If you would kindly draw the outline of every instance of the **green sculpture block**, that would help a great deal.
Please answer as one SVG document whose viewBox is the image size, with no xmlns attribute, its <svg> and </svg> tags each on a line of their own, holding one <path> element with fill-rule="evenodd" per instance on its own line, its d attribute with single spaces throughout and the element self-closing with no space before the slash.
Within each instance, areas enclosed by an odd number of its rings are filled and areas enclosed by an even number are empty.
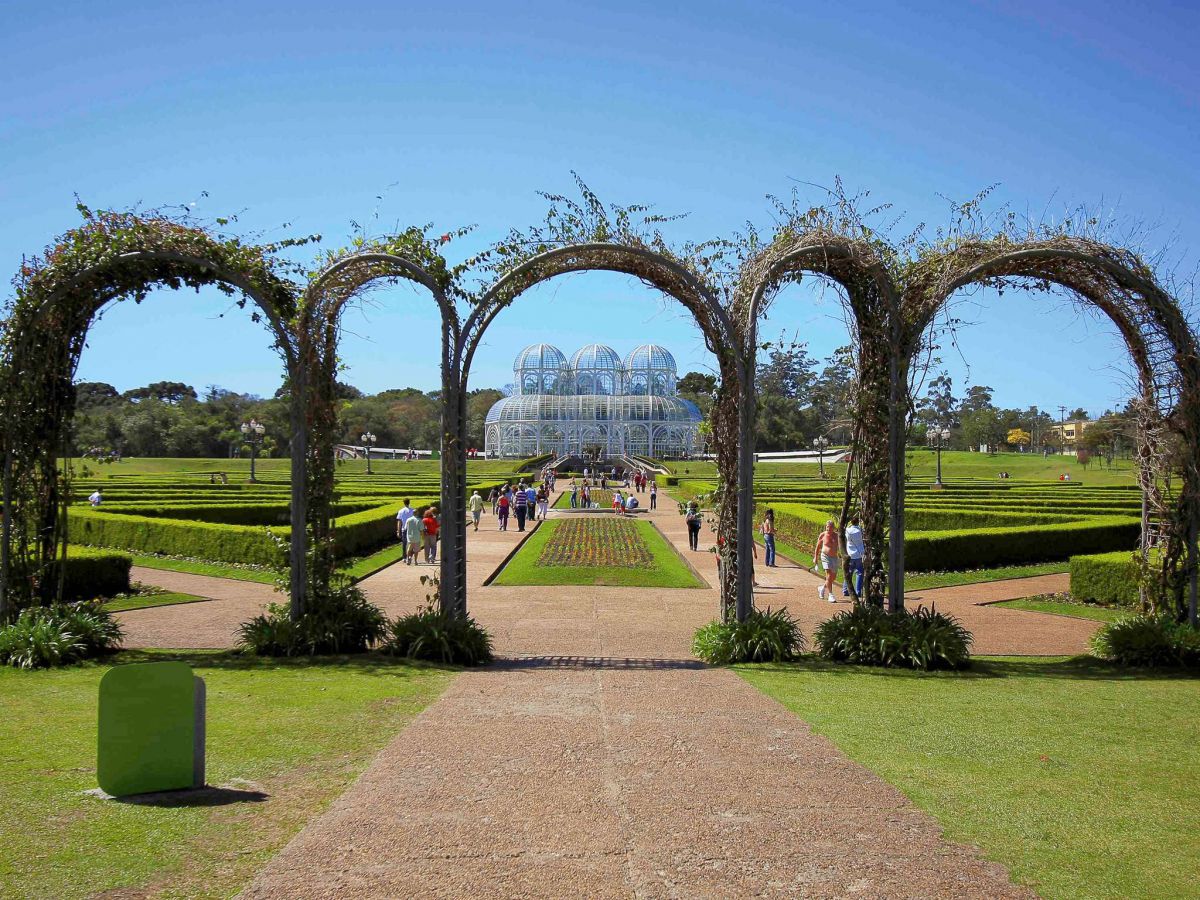
<svg viewBox="0 0 1200 900">
<path fill-rule="evenodd" d="M 205 688 L 203 680 L 195 676 L 189 666 L 181 661 L 124 665 L 110 669 L 101 680 L 99 691 L 99 712 L 97 777 L 100 788 L 112 796 L 118 796 L 201 787 L 205 780 Z"/>
</svg>

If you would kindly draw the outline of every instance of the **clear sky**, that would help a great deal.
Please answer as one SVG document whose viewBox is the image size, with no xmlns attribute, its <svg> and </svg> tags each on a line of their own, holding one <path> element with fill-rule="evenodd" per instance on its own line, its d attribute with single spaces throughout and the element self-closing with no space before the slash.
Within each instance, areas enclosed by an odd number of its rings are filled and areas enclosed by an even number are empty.
<svg viewBox="0 0 1200 900">
<path fill-rule="evenodd" d="M 1171 259 L 1187 272 L 1200 254 L 1199 8 L 1194 4 L 1086 2 L 948 3 L 461 3 L 33 3 L 10 0 L 0 7 L 0 210 L 0 269 L 7 271 L 76 221 L 73 193 L 92 206 L 195 204 L 200 216 L 238 212 L 247 231 L 322 233 L 331 247 L 344 243 L 353 220 L 381 231 L 393 223 L 478 224 L 474 236 L 449 248 L 463 256 L 544 212 L 537 190 L 569 191 L 574 168 L 606 199 L 689 215 L 670 229 L 679 239 L 702 239 L 770 220 L 765 195 L 842 180 L 905 213 L 902 226 L 946 221 L 946 196 L 960 201 L 997 182 L 994 198 L 1025 214 L 1054 217 L 1078 203 L 1154 227 L 1147 243 L 1172 246 Z M 1002 405 L 1083 406 L 1096 413 L 1128 393 L 1127 365 L 1111 328 L 1054 300 L 1007 295 L 959 311 L 970 323 L 944 355 L 956 381 L 990 384 Z M 271 394 L 280 380 L 266 337 L 218 295 L 163 292 L 138 307 L 119 305 L 94 328 L 79 376 L 126 388 L 165 379 Z M 585 274 L 543 288 L 498 319 L 471 379 L 473 386 L 504 384 L 518 348 L 544 339 L 570 352 L 593 339 L 611 343 L 621 354 L 649 339 L 669 346 L 684 371 L 712 364 L 691 324 L 629 278 Z M 404 386 L 437 387 L 437 335 L 432 304 L 412 290 L 396 288 L 347 321 L 347 380 L 368 391 Z M 820 357 L 847 341 L 837 304 L 796 287 L 780 298 L 763 333 L 797 335 Z"/>
</svg>

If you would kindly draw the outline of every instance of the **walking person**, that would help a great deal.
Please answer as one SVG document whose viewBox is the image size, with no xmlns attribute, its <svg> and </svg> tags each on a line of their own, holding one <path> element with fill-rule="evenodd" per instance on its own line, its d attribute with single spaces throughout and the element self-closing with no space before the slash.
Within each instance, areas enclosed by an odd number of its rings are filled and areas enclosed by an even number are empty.
<svg viewBox="0 0 1200 900">
<path fill-rule="evenodd" d="M 396 518 L 397 522 L 396 528 L 398 537 L 402 545 L 402 558 L 406 558 L 408 549 L 407 544 L 407 532 L 405 527 L 409 519 L 413 516 L 414 512 L 410 506 L 410 500 L 405 498 Z"/>
<path fill-rule="evenodd" d="M 539 517 L 544 521 L 548 515 L 549 497 L 549 490 L 544 486 L 537 494 L 537 512 Z"/>
<path fill-rule="evenodd" d="M 569 502 L 570 508 L 574 509 L 578 508 L 579 494 L 579 487 L 575 480 L 572 478 Z"/>
<path fill-rule="evenodd" d="M 423 536 L 426 562 L 430 564 L 436 563 L 438 533 L 440 526 L 436 507 L 430 507 L 426 512 L 423 522 L 424 527 Z"/>
<path fill-rule="evenodd" d="M 423 515 L 418 515 L 414 512 L 406 521 L 405 527 L 406 541 L 406 548 L 405 563 L 410 566 L 418 564 L 418 554 L 422 545 L 423 529 Z"/>
<path fill-rule="evenodd" d="M 474 531 L 478 532 L 482 511 L 484 506 L 484 502 L 477 489 L 468 501 L 468 508 L 472 517 L 474 527 Z"/>
<path fill-rule="evenodd" d="M 865 542 L 860 525 L 860 518 L 857 514 L 850 518 L 850 524 L 845 531 L 847 556 L 844 566 L 843 597 L 849 596 L 849 589 L 853 579 L 855 598 L 861 598 L 865 568 Z"/>
<path fill-rule="evenodd" d="M 620 490 L 616 489 L 613 493 L 612 509 L 619 515 L 624 515 L 625 511 L 624 500 Z"/>
<path fill-rule="evenodd" d="M 657 507 L 657 485 L 656 481 L 651 481 L 649 489 L 650 503 L 650 509 L 654 511 Z"/>
<path fill-rule="evenodd" d="M 523 484 L 520 484 L 514 493 L 513 502 L 513 512 L 516 518 L 518 532 L 524 532 L 528 505 L 528 498 Z"/>
<path fill-rule="evenodd" d="M 689 546 L 692 551 L 698 551 L 699 536 L 701 527 L 701 515 L 695 501 L 689 501 L 685 517 L 688 533 Z"/>
<path fill-rule="evenodd" d="M 491 507 L 493 516 L 497 515 L 497 509 L 500 492 L 496 487 L 493 487 L 489 493 L 488 501 Z"/>
<path fill-rule="evenodd" d="M 498 531 L 507 531 L 507 528 L 511 505 L 510 499 L 508 493 L 502 493 L 497 500 L 497 509 Z"/>
<path fill-rule="evenodd" d="M 765 514 L 764 520 L 760 528 L 763 538 L 765 551 L 764 556 L 764 565 L 768 567 L 776 567 L 776 557 L 774 511 L 769 508 Z"/>
<path fill-rule="evenodd" d="M 537 489 L 531 483 L 526 490 L 527 507 L 529 520 L 531 523 L 536 520 Z"/>
<path fill-rule="evenodd" d="M 824 572 L 824 582 L 818 589 L 818 595 L 820 599 L 827 599 L 832 603 L 836 603 L 833 585 L 837 575 L 839 564 L 839 541 L 835 528 L 835 520 L 829 519 L 818 537 L 813 551 L 814 566 L 819 562 Z"/>
</svg>

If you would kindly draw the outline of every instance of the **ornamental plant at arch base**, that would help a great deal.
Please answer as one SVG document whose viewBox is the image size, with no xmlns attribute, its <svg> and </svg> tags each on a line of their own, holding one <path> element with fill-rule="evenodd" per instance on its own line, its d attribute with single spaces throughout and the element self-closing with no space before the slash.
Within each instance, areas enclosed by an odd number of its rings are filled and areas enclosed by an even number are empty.
<svg viewBox="0 0 1200 900">
<path fill-rule="evenodd" d="M 212 285 L 256 307 L 255 318 L 271 335 L 292 389 L 289 614 L 295 620 L 330 597 L 334 563 L 333 446 L 337 433 L 336 376 L 342 312 L 375 286 L 409 281 L 431 297 L 443 320 L 440 608 L 451 615 L 467 614 L 465 548 L 465 384 L 484 333 L 496 316 L 532 287 L 568 273 L 599 270 L 630 274 L 688 309 L 717 362 L 720 380 L 708 425 L 719 475 L 714 501 L 725 615 L 741 621 L 752 612 L 754 375 L 758 325 L 782 287 L 810 274 L 837 284 L 854 327 L 857 380 L 853 406 L 852 460 L 843 512 L 860 514 L 867 547 L 864 592 L 867 601 L 899 610 L 903 601 L 905 510 L 904 456 L 909 369 L 934 318 L 957 292 L 972 285 L 1057 289 L 1107 315 L 1117 325 L 1138 374 L 1138 451 L 1140 482 L 1163 549 L 1144 579 L 1150 606 L 1176 619 L 1195 618 L 1200 482 L 1200 362 L 1196 337 L 1169 288 L 1136 251 L 1109 244 L 1085 217 L 1044 227 L 984 216 L 978 200 L 959 207 L 950 228 L 928 241 L 918 234 L 894 244 L 840 191 L 823 208 L 776 201 L 776 226 L 703 243 L 673 244 L 661 230 L 668 220 L 637 207 L 605 206 L 580 182 L 581 200 L 552 195 L 544 224 L 520 230 L 469 260 L 452 265 L 442 253 L 459 232 L 435 237 L 416 227 L 322 254 L 312 271 L 287 264 L 279 252 L 304 240 L 254 246 L 199 222 L 163 213 L 83 212 L 84 222 L 23 263 L 7 306 L 0 369 L 0 408 L 5 468 L 0 613 L 6 620 L 22 607 L 51 602 L 62 590 L 50 575 L 67 544 L 71 475 L 55 459 L 73 410 L 72 376 L 94 315 L 109 302 L 143 298 L 152 288 Z M 608 447 L 695 449 L 694 415 L 671 394 L 674 372 L 662 347 L 642 346 L 623 361 L 611 349 L 595 344 L 562 366 L 562 354 L 542 345 L 517 360 L 522 392 L 502 403 L 498 420 L 513 407 L 520 431 L 494 433 L 498 450 L 508 441 L 565 450 L 585 437 L 569 416 L 608 416 Z M 538 401 L 535 415 L 521 403 L 535 397 L 567 417 L 549 426 Z M 1170 444 L 1183 444 L 1183 470 L 1167 480 Z"/>
</svg>

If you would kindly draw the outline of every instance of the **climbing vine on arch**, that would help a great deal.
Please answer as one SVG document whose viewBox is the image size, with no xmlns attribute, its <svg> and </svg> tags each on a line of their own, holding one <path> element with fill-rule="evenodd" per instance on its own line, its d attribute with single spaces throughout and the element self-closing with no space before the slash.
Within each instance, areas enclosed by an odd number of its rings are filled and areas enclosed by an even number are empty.
<svg viewBox="0 0 1200 900">
<path fill-rule="evenodd" d="M 74 408 L 74 374 L 92 321 L 108 303 L 129 299 L 139 302 L 155 287 L 198 289 L 209 284 L 253 307 L 252 318 L 266 323 L 289 372 L 297 364 L 292 328 L 297 310 L 298 290 L 272 252 L 286 245 L 257 246 L 164 211 L 93 211 L 79 203 L 82 224 L 62 234 L 39 254 L 24 259 L 13 283 L 13 293 L 5 305 L 0 344 L 0 451 L 3 461 L 3 535 L 0 544 L 0 618 L 17 606 L 46 602 L 56 597 L 61 587 L 50 577 L 55 559 L 66 552 L 67 473 L 60 464 Z"/>
</svg>

